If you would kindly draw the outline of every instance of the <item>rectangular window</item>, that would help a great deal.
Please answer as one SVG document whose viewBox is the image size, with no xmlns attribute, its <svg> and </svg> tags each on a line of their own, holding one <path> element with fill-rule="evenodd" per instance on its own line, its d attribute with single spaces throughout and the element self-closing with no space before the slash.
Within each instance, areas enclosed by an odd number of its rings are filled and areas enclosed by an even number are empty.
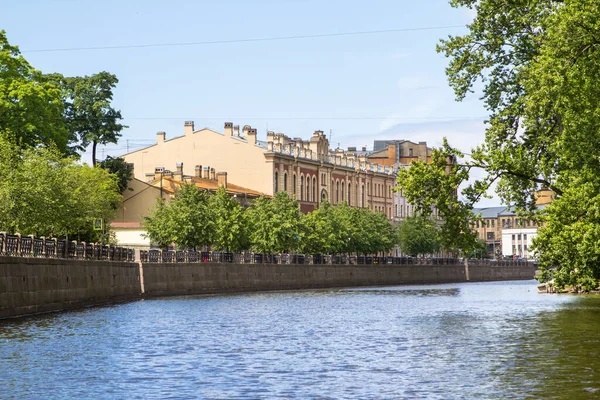
<svg viewBox="0 0 600 400">
<path fill-rule="evenodd" d="M 518 234 L 518 239 L 520 242 L 521 238 L 521 234 Z"/>
<path fill-rule="evenodd" d="M 476 223 L 476 227 L 479 228 L 479 220 L 477 220 Z"/>
<path fill-rule="evenodd" d="M 487 232 L 487 240 L 494 240 L 494 232 Z"/>
<path fill-rule="evenodd" d="M 526 251 L 528 250 L 528 246 L 526 245 L 523 246 L 525 252 Z"/>
<path fill-rule="evenodd" d="M 513 252 L 512 250 L 513 254 L 516 254 L 516 247 L 517 249 L 516 245 L 513 245 Z"/>
<path fill-rule="evenodd" d="M 413 150 L 411 147 L 409 150 L 409 157 L 412 157 L 413 155 Z"/>
<path fill-rule="evenodd" d="M 527 240 L 527 234 L 523 234 L 523 240 Z"/>
<path fill-rule="evenodd" d="M 515 235 L 513 233 L 512 237 L 512 241 L 516 240 L 515 239 Z"/>
<path fill-rule="evenodd" d="M 491 223 L 492 228 L 495 227 L 495 220 L 492 220 Z"/>
<path fill-rule="evenodd" d="M 490 220 L 486 220 L 486 225 L 489 229 L 490 225 Z"/>
</svg>

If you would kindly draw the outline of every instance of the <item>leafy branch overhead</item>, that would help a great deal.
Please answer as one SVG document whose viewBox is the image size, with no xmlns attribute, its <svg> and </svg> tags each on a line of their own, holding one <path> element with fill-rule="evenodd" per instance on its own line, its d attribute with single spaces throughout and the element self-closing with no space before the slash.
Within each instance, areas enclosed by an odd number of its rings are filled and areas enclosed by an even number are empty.
<svg viewBox="0 0 600 400">
<path fill-rule="evenodd" d="M 568 2 L 549 0 L 499 2 L 494 0 L 451 0 L 451 6 L 473 8 L 477 13 L 466 35 L 449 37 L 439 43 L 437 50 L 449 57 L 448 80 L 459 101 L 480 86 L 483 101 L 489 113 L 484 142 L 470 151 L 470 159 L 465 161 L 461 153 L 445 144 L 438 152 L 437 160 L 430 166 L 413 166 L 410 172 L 400 173 L 399 184 L 412 202 L 422 195 L 421 210 L 426 212 L 427 206 L 435 205 L 446 222 L 442 228 L 442 235 L 459 247 L 473 244 L 462 218 L 466 218 L 468 209 L 497 181 L 497 193 L 506 204 L 513 204 L 519 210 L 545 222 L 535 243 L 546 279 L 554 278 L 557 285 L 597 287 L 600 276 L 600 221 L 595 210 L 600 209 L 600 93 L 597 89 L 600 85 L 600 3 L 586 0 L 572 0 Z M 557 199 L 541 213 L 535 206 L 536 192 L 542 188 L 553 190 Z M 454 197 L 451 190 L 458 190 L 467 180 L 473 168 L 483 168 L 488 176 L 468 186 Z M 453 166 L 447 175 L 442 176 L 443 158 L 455 157 L 462 164 Z"/>
</svg>

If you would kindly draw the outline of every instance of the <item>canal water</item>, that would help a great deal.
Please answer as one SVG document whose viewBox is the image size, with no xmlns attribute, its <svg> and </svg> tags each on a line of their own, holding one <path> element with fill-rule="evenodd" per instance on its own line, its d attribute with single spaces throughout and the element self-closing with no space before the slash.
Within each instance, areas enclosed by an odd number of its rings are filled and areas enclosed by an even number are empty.
<svg viewBox="0 0 600 400">
<path fill-rule="evenodd" d="M 409 398 L 444 399 L 560 398 L 569 399 L 600 398 L 600 297 L 537 294 L 535 281 L 505 282 L 259 293 L 209 297 L 181 297 L 150 300 L 0 322 L 0 399 L 278 399 L 386 399 Z"/>
</svg>

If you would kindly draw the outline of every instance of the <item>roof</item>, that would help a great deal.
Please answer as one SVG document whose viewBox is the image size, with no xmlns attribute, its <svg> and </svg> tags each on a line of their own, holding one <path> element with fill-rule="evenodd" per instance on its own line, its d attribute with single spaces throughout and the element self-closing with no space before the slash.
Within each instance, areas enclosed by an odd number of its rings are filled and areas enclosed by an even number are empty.
<svg viewBox="0 0 600 400">
<path fill-rule="evenodd" d="M 507 208 L 508 207 L 485 207 L 483 208 L 473 208 L 472 210 L 473 214 L 477 215 L 481 213 L 481 218 L 495 218 L 502 214 Z"/>
<path fill-rule="evenodd" d="M 242 187 L 229 182 L 227 182 L 226 192 L 232 195 L 240 194 L 244 194 L 251 197 L 258 197 L 265 194 L 248 188 Z M 216 191 L 219 189 L 218 180 L 194 177 L 193 176 L 191 184 L 192 183 L 199 188 L 211 191 Z M 166 192 L 173 194 L 185 184 L 190 184 L 186 182 L 168 177 L 162 177 L 162 188 Z M 154 187 L 159 187 L 161 184 L 161 180 L 158 179 L 151 182 Z"/>
</svg>

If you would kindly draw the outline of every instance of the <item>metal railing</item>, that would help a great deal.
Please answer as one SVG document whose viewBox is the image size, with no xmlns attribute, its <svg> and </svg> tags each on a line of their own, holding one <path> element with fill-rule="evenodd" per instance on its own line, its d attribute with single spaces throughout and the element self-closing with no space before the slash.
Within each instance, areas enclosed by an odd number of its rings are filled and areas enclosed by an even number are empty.
<svg viewBox="0 0 600 400">
<path fill-rule="evenodd" d="M 230 264 L 298 264 L 321 265 L 335 264 L 354 265 L 378 265 L 382 264 L 395 265 L 452 265 L 465 263 L 463 259 L 453 258 L 413 257 L 334 255 L 277 254 L 270 254 L 246 252 L 239 253 L 221 252 L 203 252 L 192 250 L 166 250 L 152 249 L 140 251 L 140 260 L 145 263 L 204 263 L 208 262 Z M 499 260 L 501 261 L 473 259 L 468 261 L 470 265 L 487 265 L 494 266 L 525 265 L 528 261 Z"/>
<path fill-rule="evenodd" d="M 0 256 L 24 257 L 45 258 L 76 259 L 83 260 L 105 260 L 112 261 L 131 262 L 135 261 L 135 252 L 133 249 L 99 243 L 91 243 L 72 241 L 68 242 L 54 238 L 40 238 L 31 236 L 11 235 L 4 233 L 0 233 Z"/>
</svg>

